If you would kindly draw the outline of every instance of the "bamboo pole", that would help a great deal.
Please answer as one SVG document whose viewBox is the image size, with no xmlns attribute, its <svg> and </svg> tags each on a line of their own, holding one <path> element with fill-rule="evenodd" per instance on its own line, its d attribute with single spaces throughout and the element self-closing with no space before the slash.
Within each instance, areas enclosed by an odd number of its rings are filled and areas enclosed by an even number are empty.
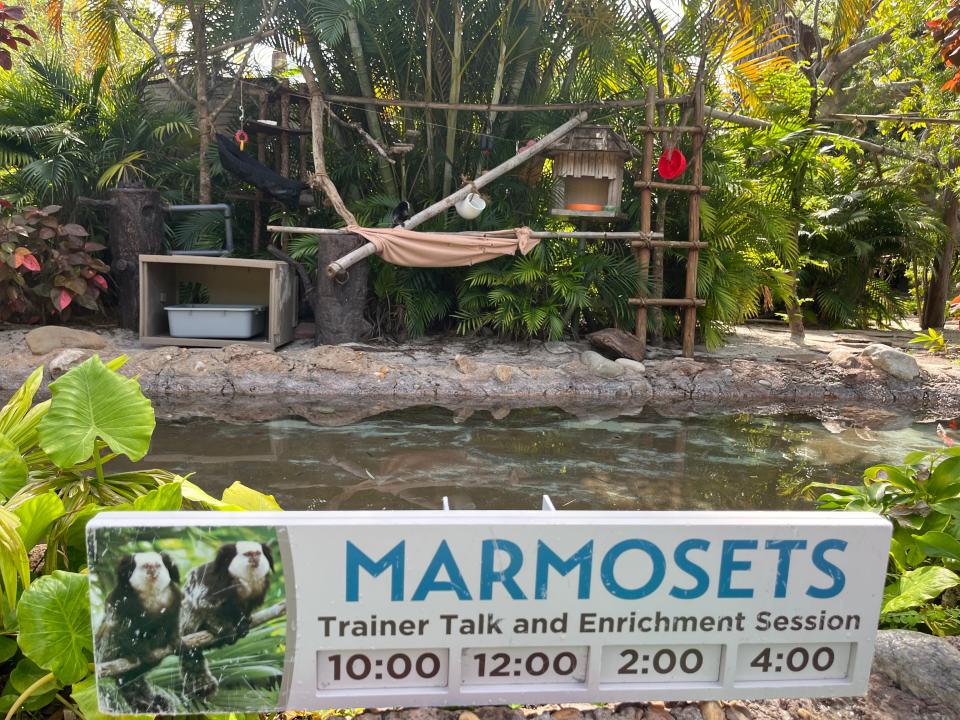
<svg viewBox="0 0 960 720">
<path fill-rule="evenodd" d="M 700 184 L 683 184 L 655 181 L 648 181 L 640 180 L 635 182 L 634 186 L 640 188 L 645 188 L 669 190 L 694 193 L 702 193 L 710 191 L 710 187 Z"/>
<path fill-rule="evenodd" d="M 699 299 L 675 298 L 632 298 L 627 301 L 631 305 L 642 307 L 680 307 L 693 308 L 705 306 L 707 300 Z"/>
<path fill-rule="evenodd" d="M 537 239 L 558 238 L 591 239 L 630 240 L 641 242 L 662 237 L 661 233 L 649 233 L 626 231 L 571 231 L 567 232 L 557 231 L 531 231 L 530 237 Z M 267 230 L 272 233 L 287 234 L 322 235 L 342 235 L 346 233 L 345 228 L 333 229 L 309 227 L 268 225 Z M 466 235 L 485 237 L 502 237 L 512 235 L 514 230 L 502 230 L 480 232 L 466 231 L 451 233 L 440 233 L 451 236 Z M 687 247 L 687 242 L 680 242 L 677 247 Z M 706 243 L 701 243 L 701 247 L 706 247 Z"/>
<path fill-rule="evenodd" d="M 693 358 L 697 313 L 697 308 L 695 304 L 687 306 L 684 310 L 682 345 L 683 357 Z M 699 257 L 699 250 L 695 246 L 688 250 L 685 289 L 685 296 L 687 300 L 695 301 L 697 296 L 697 281 Z M 690 196 L 688 215 L 688 239 L 690 243 L 700 243 L 700 192 L 696 191 Z M 703 186 L 703 134 L 693 134 L 692 139 L 692 185 L 696 187 Z M 694 124 L 703 126 L 704 122 L 704 96 L 702 83 L 698 82 L 694 90 Z"/>
<path fill-rule="evenodd" d="M 639 270 L 638 275 L 638 292 L 643 297 L 647 296 L 647 286 L 651 253 L 651 248 L 645 246 L 635 250 Z M 644 183 L 650 183 L 652 179 L 654 135 L 652 131 L 645 131 L 643 136 L 642 167 L 641 174 Z M 646 186 L 640 192 L 640 233 L 651 234 L 651 213 L 652 195 L 650 187 Z M 635 321 L 635 334 L 639 340 L 641 359 L 645 357 L 647 341 L 647 305 L 637 305 Z M 652 128 L 655 122 L 656 96 L 654 87 L 647 87 L 645 104 L 645 124 Z"/>
<path fill-rule="evenodd" d="M 628 108 L 645 107 L 646 100 L 631 99 L 576 103 L 534 104 L 492 104 L 433 102 L 395 98 L 375 98 L 358 96 L 324 95 L 327 102 L 354 105 L 373 105 L 383 107 L 410 107 L 431 110 L 456 110 L 486 112 L 494 111 L 500 113 L 520 112 L 567 111 L 577 111 Z M 688 95 L 681 95 L 654 101 L 659 105 L 671 105 L 682 104 L 690 99 Z"/>
<path fill-rule="evenodd" d="M 412 229 L 446 211 L 469 194 L 477 191 L 551 146 L 575 127 L 581 124 L 589 116 L 585 111 L 581 111 L 566 122 L 546 135 L 533 145 L 472 181 L 460 189 L 409 218 L 401 227 L 405 229 Z M 376 253 L 376 247 L 368 243 L 340 259 L 329 264 L 326 269 L 328 276 L 336 276 L 357 262 Z"/>
</svg>

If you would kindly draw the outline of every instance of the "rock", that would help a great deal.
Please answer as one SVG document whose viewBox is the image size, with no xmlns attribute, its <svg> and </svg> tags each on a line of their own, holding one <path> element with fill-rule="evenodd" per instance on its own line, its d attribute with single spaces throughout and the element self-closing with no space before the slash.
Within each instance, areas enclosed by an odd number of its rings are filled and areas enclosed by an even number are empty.
<svg viewBox="0 0 960 720">
<path fill-rule="evenodd" d="M 467 710 L 460 713 L 458 720 L 479 720 L 479 717 L 471 711 Z"/>
<path fill-rule="evenodd" d="M 630 372 L 641 375 L 646 373 L 646 369 L 643 363 L 627 358 L 619 358 L 614 362 L 625 367 Z"/>
<path fill-rule="evenodd" d="M 492 418 L 496 420 L 500 420 L 504 419 L 509 416 L 511 412 L 511 408 L 508 406 L 498 406 L 490 409 L 490 414 Z"/>
<path fill-rule="evenodd" d="M 872 672 L 886 675 L 895 685 L 928 702 L 938 703 L 948 707 L 955 707 L 960 694 L 960 651 L 943 638 L 907 630 L 882 630 L 878 632 Z"/>
<path fill-rule="evenodd" d="M 725 716 L 726 720 L 750 720 L 750 716 L 743 710 L 739 708 L 729 706 L 725 708 Z"/>
<path fill-rule="evenodd" d="M 90 357 L 92 353 L 90 351 L 77 348 L 69 348 L 59 353 L 51 359 L 47 365 L 47 370 L 52 380 L 61 376 L 73 367 Z"/>
<path fill-rule="evenodd" d="M 107 345 L 106 339 L 95 333 L 61 326 L 48 325 L 36 328 L 27 333 L 25 340 L 33 355 L 43 355 L 57 349 L 70 348 L 104 349 Z"/>
<path fill-rule="evenodd" d="M 595 720 L 616 720 L 617 714 L 611 709 L 607 707 L 598 707 L 594 709 L 593 714 Z"/>
<path fill-rule="evenodd" d="M 670 712 L 663 708 L 653 707 L 648 707 L 643 715 L 642 720 L 674 720 L 674 719 Z"/>
<path fill-rule="evenodd" d="M 477 363 L 472 359 L 462 354 L 458 354 L 454 357 L 454 361 L 460 373 L 468 375 L 474 374 L 477 370 Z"/>
<path fill-rule="evenodd" d="M 589 334 L 587 338 L 591 344 L 598 348 L 612 352 L 618 356 L 640 361 L 644 360 L 645 348 L 635 336 L 622 330 L 612 328 L 602 330 Z"/>
<path fill-rule="evenodd" d="M 573 350 L 567 343 L 556 341 L 549 341 L 544 343 L 544 349 L 548 352 L 555 355 L 568 354 L 573 352 Z"/>
<path fill-rule="evenodd" d="M 845 348 L 838 348 L 828 353 L 827 357 L 829 361 L 835 364 L 839 364 L 848 358 L 855 355 L 855 353 Z"/>
<path fill-rule="evenodd" d="M 703 720 L 725 720 L 725 714 L 723 709 L 717 701 L 703 701 L 699 703 L 699 707 Z"/>
<path fill-rule="evenodd" d="M 594 351 L 584 351 L 580 357 L 581 362 L 594 374 L 598 376 L 610 379 L 619 378 L 626 372 L 626 368 L 622 365 L 610 360 Z"/>
<path fill-rule="evenodd" d="M 664 368 L 669 372 L 675 373 L 691 377 L 701 372 L 706 369 L 706 365 L 692 358 L 678 357 L 664 363 Z"/>
<path fill-rule="evenodd" d="M 508 383 L 513 376 L 516 370 L 512 366 L 500 364 L 494 368 L 494 376 L 502 383 Z"/>
<path fill-rule="evenodd" d="M 687 705 L 678 711 L 674 711 L 674 717 L 678 720 L 704 720 L 702 713 L 696 705 Z"/>
<path fill-rule="evenodd" d="M 870 358 L 878 352 L 885 350 L 895 349 L 890 346 L 882 343 L 870 343 L 860 351 L 860 356 Z"/>
<path fill-rule="evenodd" d="M 916 359 L 903 351 L 892 348 L 882 346 L 875 350 L 869 355 L 865 355 L 875 367 L 892 376 L 902 380 L 909 381 L 918 377 L 920 370 Z M 873 347 L 871 344 L 864 352 Z"/>
<path fill-rule="evenodd" d="M 475 709 L 477 714 L 481 720 L 523 720 L 524 716 L 522 712 L 518 709 L 502 706 L 483 706 Z"/>
<path fill-rule="evenodd" d="M 776 356 L 776 360 L 783 362 L 804 363 L 817 362 L 826 358 L 822 353 L 810 351 L 802 351 L 782 353 Z"/>
<path fill-rule="evenodd" d="M 768 380 L 764 379 L 761 379 L 757 381 L 759 385 L 769 388 L 772 387 L 772 382 Z"/>
<path fill-rule="evenodd" d="M 555 720 L 582 720 L 583 714 L 578 709 L 570 707 L 563 707 L 551 713 L 551 717 Z"/>
</svg>

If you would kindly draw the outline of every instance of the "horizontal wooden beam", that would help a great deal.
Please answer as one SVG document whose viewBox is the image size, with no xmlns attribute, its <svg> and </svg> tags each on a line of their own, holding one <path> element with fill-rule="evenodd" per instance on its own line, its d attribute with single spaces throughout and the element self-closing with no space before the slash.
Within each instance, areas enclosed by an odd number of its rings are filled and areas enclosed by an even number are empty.
<svg viewBox="0 0 960 720">
<path fill-rule="evenodd" d="M 677 241 L 655 240 L 637 240 L 630 243 L 632 247 L 641 248 L 657 248 L 680 249 L 703 249 L 708 247 L 708 243 L 704 242 Z"/>
<path fill-rule="evenodd" d="M 663 298 L 630 298 L 628 301 L 630 305 L 645 307 L 700 307 L 705 306 L 707 300 L 701 299 Z"/>
<path fill-rule="evenodd" d="M 324 98 L 328 103 L 354 105 L 371 105 L 383 107 L 407 107 L 438 110 L 455 110 L 506 113 L 513 112 L 578 111 L 596 109 L 610 109 L 643 107 L 646 101 L 641 99 L 631 99 L 576 103 L 530 104 L 496 104 L 432 102 L 395 98 L 375 98 L 339 95 L 325 95 Z M 688 94 L 657 100 L 657 104 L 662 105 L 683 104 L 689 100 Z"/>
<path fill-rule="evenodd" d="M 705 185 L 696 185 L 682 184 L 654 181 L 645 181 L 641 180 L 633 182 L 635 187 L 657 189 L 669 190 L 694 193 L 704 193 L 709 192 L 711 188 Z"/>
<path fill-rule="evenodd" d="M 707 130 L 702 126 L 687 125 L 665 126 L 657 126 L 641 125 L 633 128 L 638 132 L 673 133 L 671 132 L 692 133 L 703 133 Z"/>
</svg>

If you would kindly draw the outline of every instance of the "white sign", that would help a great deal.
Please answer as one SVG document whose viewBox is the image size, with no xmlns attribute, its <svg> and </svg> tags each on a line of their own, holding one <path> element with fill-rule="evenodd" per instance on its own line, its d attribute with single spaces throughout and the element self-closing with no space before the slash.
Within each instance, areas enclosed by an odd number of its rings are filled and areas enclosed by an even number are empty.
<svg viewBox="0 0 960 720">
<path fill-rule="evenodd" d="M 180 596 L 179 641 L 192 649 L 178 657 L 141 643 L 134 650 L 150 660 L 124 674 L 116 644 L 97 644 L 101 707 L 105 712 L 156 711 L 178 713 L 343 707 L 716 699 L 861 695 L 866 692 L 892 531 L 887 521 L 868 513 L 778 512 L 437 512 L 223 513 L 101 513 L 88 526 L 95 630 L 111 617 L 110 595 L 124 585 L 120 567 L 156 566 L 162 552 L 180 580 L 169 585 Z M 236 667 L 256 668 L 244 676 Z"/>
</svg>

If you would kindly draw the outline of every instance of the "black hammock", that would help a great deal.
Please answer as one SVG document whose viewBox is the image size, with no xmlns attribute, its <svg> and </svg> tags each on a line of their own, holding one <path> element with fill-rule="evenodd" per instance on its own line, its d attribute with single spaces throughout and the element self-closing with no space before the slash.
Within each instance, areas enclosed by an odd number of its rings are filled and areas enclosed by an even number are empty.
<svg viewBox="0 0 960 720">
<path fill-rule="evenodd" d="M 282 202 L 291 210 L 297 210 L 301 192 L 310 188 L 305 183 L 282 176 L 240 149 L 236 143 L 222 134 L 217 134 L 218 151 L 222 166 L 228 171 L 242 180 L 251 184 L 271 197 Z"/>
</svg>

